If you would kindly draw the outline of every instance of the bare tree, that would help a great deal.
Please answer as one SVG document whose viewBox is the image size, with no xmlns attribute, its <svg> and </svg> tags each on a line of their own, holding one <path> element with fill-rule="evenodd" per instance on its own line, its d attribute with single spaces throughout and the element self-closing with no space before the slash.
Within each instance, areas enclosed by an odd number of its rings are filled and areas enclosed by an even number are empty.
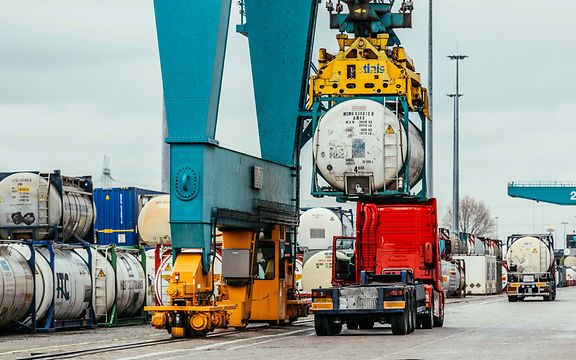
<svg viewBox="0 0 576 360">
<path fill-rule="evenodd" d="M 484 203 L 469 196 L 465 196 L 460 201 L 460 231 L 471 234 L 475 236 L 488 237 L 495 235 L 496 223 L 492 217 L 488 208 Z M 442 221 L 443 226 L 451 229 L 452 225 L 452 208 L 450 207 L 445 214 Z"/>
</svg>

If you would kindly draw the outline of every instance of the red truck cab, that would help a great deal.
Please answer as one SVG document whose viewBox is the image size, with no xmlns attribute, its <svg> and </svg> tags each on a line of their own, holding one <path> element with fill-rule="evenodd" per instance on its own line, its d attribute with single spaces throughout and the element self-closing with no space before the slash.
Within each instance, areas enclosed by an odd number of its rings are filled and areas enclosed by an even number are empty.
<svg viewBox="0 0 576 360">
<path fill-rule="evenodd" d="M 411 203 L 407 202 L 390 204 L 358 203 L 355 246 L 354 256 L 350 257 L 343 256 L 338 250 L 335 238 L 333 250 L 333 289 L 317 289 L 313 291 L 312 308 L 315 312 L 317 335 L 335 335 L 341 331 L 342 324 L 346 324 L 349 329 L 362 328 L 370 328 L 376 322 L 391 323 L 394 334 L 405 334 L 418 327 L 427 328 L 443 325 L 444 313 L 444 297 L 441 280 L 441 258 L 438 233 L 436 199 L 430 199 L 424 202 Z"/>
</svg>

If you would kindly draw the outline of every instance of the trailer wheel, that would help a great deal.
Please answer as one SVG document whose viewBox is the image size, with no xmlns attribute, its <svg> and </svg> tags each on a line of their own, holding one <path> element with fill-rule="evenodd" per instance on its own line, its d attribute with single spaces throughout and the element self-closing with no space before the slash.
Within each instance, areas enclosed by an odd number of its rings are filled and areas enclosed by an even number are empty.
<svg viewBox="0 0 576 360">
<path fill-rule="evenodd" d="M 357 330 L 359 327 L 359 325 L 357 321 L 356 321 L 351 320 L 346 322 L 346 326 L 348 330 Z"/>
<path fill-rule="evenodd" d="M 405 311 L 399 314 L 395 314 L 392 318 L 391 327 L 392 325 L 392 333 L 395 335 L 406 335 L 409 331 L 409 320 L 408 311 Z"/>
<path fill-rule="evenodd" d="M 331 336 L 338 335 L 342 330 L 342 323 L 336 323 L 333 319 L 328 316 L 315 314 L 314 320 L 315 326 L 315 331 L 317 336 Z"/>
<path fill-rule="evenodd" d="M 508 301 L 511 302 L 517 302 L 518 300 L 518 296 L 508 296 Z"/>
</svg>

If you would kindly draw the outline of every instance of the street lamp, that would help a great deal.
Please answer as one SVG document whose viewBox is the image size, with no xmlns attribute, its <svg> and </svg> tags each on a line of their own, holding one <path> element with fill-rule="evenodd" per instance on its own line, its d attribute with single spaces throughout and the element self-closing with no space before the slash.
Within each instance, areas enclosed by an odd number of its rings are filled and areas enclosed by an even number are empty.
<svg viewBox="0 0 576 360">
<path fill-rule="evenodd" d="M 458 54 L 453 55 L 449 55 L 448 58 L 456 61 L 456 92 L 448 95 L 448 96 L 454 99 L 454 122 L 453 167 L 453 220 L 452 229 L 454 233 L 459 233 L 459 99 L 462 95 L 459 91 L 459 62 L 469 56 Z"/>
<path fill-rule="evenodd" d="M 426 146 L 427 156 L 427 163 L 426 167 L 428 176 L 427 183 L 428 191 L 431 198 L 434 194 L 433 165 L 433 88 L 433 0 L 429 0 L 428 47 L 428 92 L 429 98 L 428 102 L 429 112 L 429 120 L 427 123 L 427 142 Z"/>
<path fill-rule="evenodd" d="M 570 224 L 566 221 L 562 221 L 561 223 L 563 226 L 563 230 L 564 234 L 562 242 L 561 243 L 563 247 L 566 241 L 566 225 Z"/>
</svg>

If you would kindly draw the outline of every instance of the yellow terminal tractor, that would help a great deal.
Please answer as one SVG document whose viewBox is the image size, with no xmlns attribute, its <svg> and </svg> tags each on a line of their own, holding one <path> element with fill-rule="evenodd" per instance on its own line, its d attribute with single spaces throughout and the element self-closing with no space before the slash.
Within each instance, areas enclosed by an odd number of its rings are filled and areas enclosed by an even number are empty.
<svg viewBox="0 0 576 360">
<path fill-rule="evenodd" d="M 230 229 L 222 231 L 222 275 L 219 283 L 214 283 L 212 271 L 207 274 L 203 273 L 201 267 L 201 252 L 189 250 L 180 252 L 175 262 L 167 292 L 170 298 L 170 306 L 148 306 L 145 310 L 153 312 L 151 324 L 156 328 L 165 329 L 174 337 L 189 337 L 203 335 L 215 329 L 228 327 L 245 328 L 251 320 L 279 324 L 291 323 L 300 316 L 306 316 L 308 309 L 305 301 L 296 299 L 294 264 L 286 256 L 286 226 L 267 226 L 257 231 Z M 217 296 L 214 291 L 214 286 L 218 287 Z"/>
</svg>

